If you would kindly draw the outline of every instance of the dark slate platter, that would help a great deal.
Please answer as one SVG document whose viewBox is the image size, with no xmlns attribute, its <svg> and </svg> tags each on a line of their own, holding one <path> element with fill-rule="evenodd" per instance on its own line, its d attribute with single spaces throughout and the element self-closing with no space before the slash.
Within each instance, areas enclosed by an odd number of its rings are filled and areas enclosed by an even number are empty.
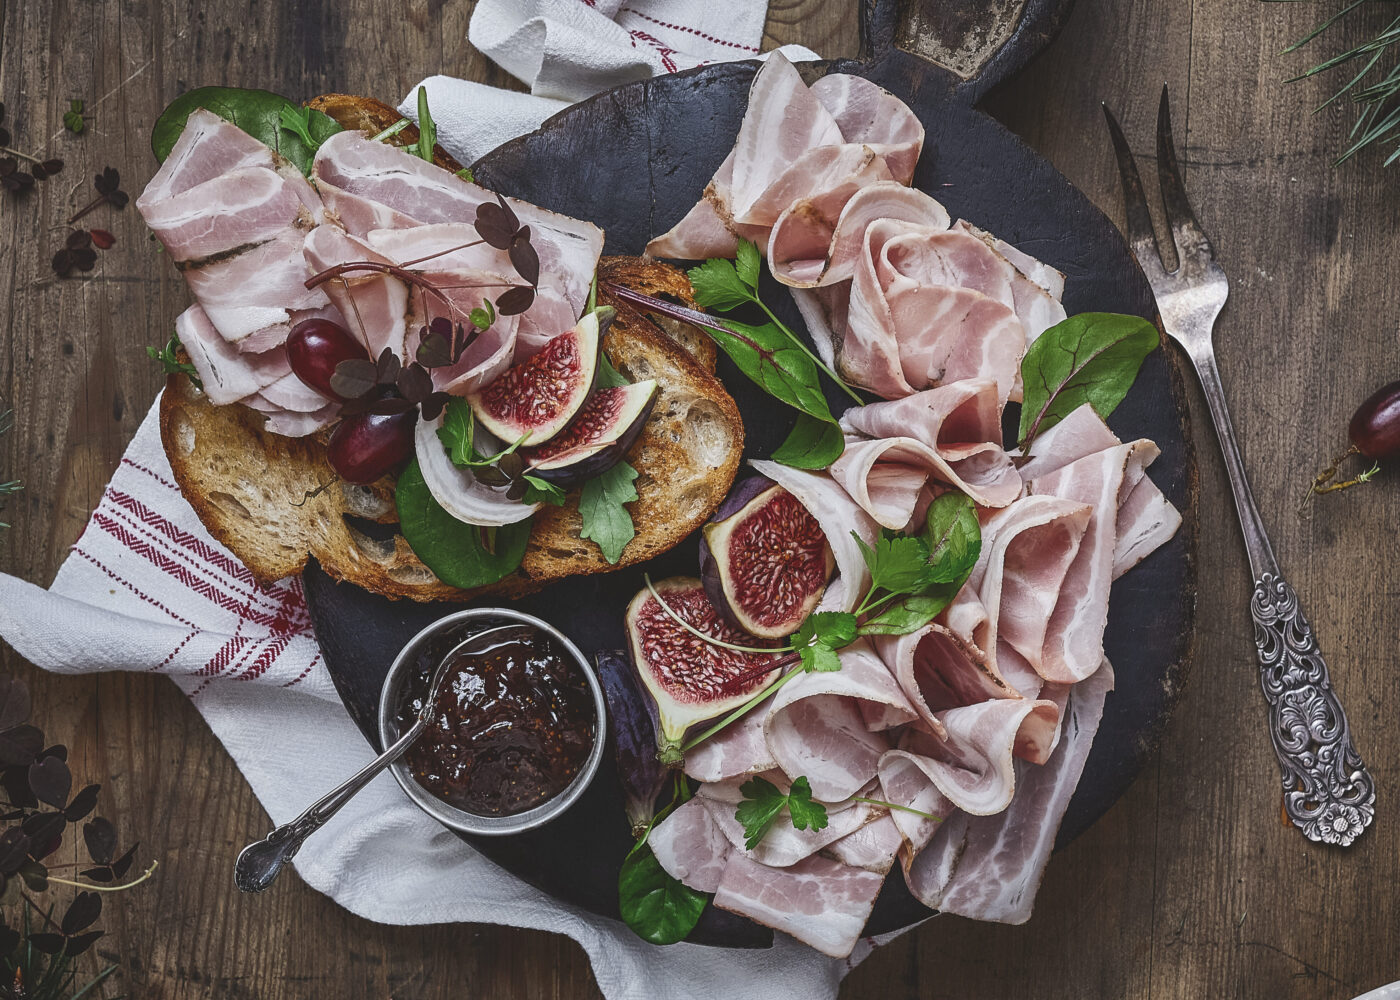
<svg viewBox="0 0 1400 1000">
<path fill-rule="evenodd" d="M 1150 290 L 1113 225 L 1055 169 L 972 103 L 1041 48 L 1067 13 L 1068 0 L 924 0 L 920 3 L 868 3 L 863 11 L 866 58 L 807 67 L 809 79 L 827 72 L 856 72 L 888 88 L 912 107 L 928 129 L 927 141 L 914 183 L 943 202 L 954 218 L 964 217 L 1067 273 L 1067 311 L 1111 311 L 1155 316 Z M 480 183 L 549 208 L 591 220 L 607 230 L 606 253 L 639 253 L 651 236 L 665 231 L 689 209 L 735 140 L 756 62 L 719 65 L 626 86 L 566 110 L 534 133 L 502 146 L 473 166 Z M 1184 679 L 1193 639 L 1197 487 L 1180 372 L 1175 356 L 1162 349 L 1150 356 L 1132 392 L 1109 422 L 1123 440 L 1150 436 L 1163 451 L 1150 473 L 1186 519 L 1177 537 L 1113 586 L 1106 650 L 1117 671 L 1117 686 L 1056 843 L 1061 848 L 1095 821 L 1122 795 L 1154 747 Z M 617 917 L 616 876 L 630 841 L 610 757 L 573 810 L 541 830 L 508 838 L 468 838 L 483 854 L 550 894 L 604 916 Z M 375 714 L 383 676 L 398 650 L 415 632 L 458 606 L 394 602 L 331 580 L 313 563 L 305 573 L 306 594 L 325 659 L 348 710 L 371 743 L 377 744 Z M 586 653 L 623 646 L 622 611 L 647 572 L 658 577 L 696 572 L 696 545 L 692 539 L 649 563 L 610 575 L 564 580 L 515 605 L 550 621 L 571 636 Z M 721 374 L 742 409 L 748 434 L 746 457 L 765 457 L 785 436 L 794 418 L 722 361 Z M 710 906 L 690 940 L 732 946 L 766 946 L 772 932 Z M 931 912 L 911 897 L 898 874 L 891 875 L 866 928 L 876 934 L 917 922 Z M 905 50 L 961 53 L 981 66 L 966 79 Z M 790 326 L 803 329 L 789 298 L 774 284 L 765 295 Z M 845 403 L 832 393 L 834 411 Z"/>
</svg>

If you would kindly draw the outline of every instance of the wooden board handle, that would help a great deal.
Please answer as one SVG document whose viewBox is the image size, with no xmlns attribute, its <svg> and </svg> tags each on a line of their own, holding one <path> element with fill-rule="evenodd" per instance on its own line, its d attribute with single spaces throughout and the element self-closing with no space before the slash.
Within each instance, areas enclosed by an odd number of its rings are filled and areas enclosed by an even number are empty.
<svg viewBox="0 0 1400 1000">
<path fill-rule="evenodd" d="M 960 97 L 972 104 L 998 83 L 1017 72 L 1052 39 L 1069 14 L 1074 0 L 861 0 L 862 52 L 867 59 L 880 59 L 897 52 L 911 56 Z"/>
</svg>

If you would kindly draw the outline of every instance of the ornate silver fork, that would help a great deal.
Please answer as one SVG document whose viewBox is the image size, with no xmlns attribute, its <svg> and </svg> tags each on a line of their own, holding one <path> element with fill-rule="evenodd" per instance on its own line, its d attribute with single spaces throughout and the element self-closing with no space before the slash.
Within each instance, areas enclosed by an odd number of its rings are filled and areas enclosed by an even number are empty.
<svg viewBox="0 0 1400 1000">
<path fill-rule="evenodd" d="M 1330 684 L 1327 666 L 1293 588 L 1282 576 L 1251 492 L 1223 391 L 1212 342 L 1213 327 L 1228 297 L 1228 281 L 1188 202 L 1178 167 L 1171 127 L 1168 93 L 1164 86 L 1158 115 L 1157 160 L 1162 200 L 1176 250 L 1178 268 L 1169 272 L 1163 262 L 1142 184 L 1131 150 L 1114 116 L 1104 107 L 1120 170 L 1130 246 L 1153 291 L 1165 331 L 1186 351 L 1197 371 L 1221 446 L 1255 584 L 1251 603 L 1262 688 L 1269 707 L 1271 740 L 1281 769 L 1284 805 L 1289 818 L 1312 841 L 1348 846 L 1364 831 L 1374 817 L 1374 783 L 1354 745 L 1344 710 Z"/>
</svg>

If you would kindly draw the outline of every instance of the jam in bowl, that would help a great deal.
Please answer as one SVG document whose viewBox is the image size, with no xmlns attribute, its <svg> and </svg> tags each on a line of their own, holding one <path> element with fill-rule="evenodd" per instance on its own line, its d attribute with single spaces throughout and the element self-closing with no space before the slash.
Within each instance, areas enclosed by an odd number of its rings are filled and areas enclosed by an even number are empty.
<svg viewBox="0 0 1400 1000">
<path fill-rule="evenodd" d="M 579 650 L 561 632 L 539 619 L 507 608 L 463 610 L 438 621 L 410 641 L 391 666 L 381 694 L 379 724 L 381 740 L 388 746 L 410 727 L 427 705 L 428 728 L 391 769 L 396 780 L 420 807 L 450 827 L 473 834 L 506 834 L 534 828 L 560 814 L 580 796 L 598 768 L 605 735 L 604 700 L 598 683 Z M 446 658 L 445 669 L 435 697 L 430 697 L 431 680 Z M 465 643 L 480 634 L 482 641 Z"/>
</svg>

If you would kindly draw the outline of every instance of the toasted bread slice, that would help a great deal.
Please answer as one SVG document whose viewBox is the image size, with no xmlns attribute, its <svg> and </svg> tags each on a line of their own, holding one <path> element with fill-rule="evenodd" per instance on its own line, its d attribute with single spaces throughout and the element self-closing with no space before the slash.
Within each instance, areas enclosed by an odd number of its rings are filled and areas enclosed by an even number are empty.
<svg viewBox="0 0 1400 1000">
<path fill-rule="evenodd" d="M 530 541 L 519 569 L 493 586 L 466 592 L 444 584 L 417 558 L 397 531 L 392 478 L 365 487 L 333 482 L 325 451 L 325 435 L 293 440 L 264 432 L 260 415 L 240 405 L 213 406 L 184 375 L 171 375 L 159 410 L 162 439 L 178 484 L 208 530 L 265 583 L 298 573 L 312 555 L 329 575 L 390 597 L 420 600 L 464 600 L 487 593 L 518 597 L 566 576 L 607 571 L 643 561 L 669 549 L 704 522 L 724 499 L 737 471 L 743 444 L 743 426 L 736 405 L 714 374 L 715 348 L 701 330 L 657 320 L 602 293 L 599 298 L 619 311 L 601 346 L 615 368 L 632 381 L 655 377 L 659 385 L 657 403 L 627 459 L 638 471 L 638 500 L 629 506 L 637 533 L 616 566 L 609 565 L 594 542 L 582 539 L 577 490 L 562 507 L 544 507 L 535 515 Z M 600 278 L 693 305 L 693 295 L 683 272 L 659 262 L 612 257 L 600 261 Z M 347 127 L 378 131 L 399 120 L 396 112 L 377 101 L 331 94 L 311 102 Z M 456 163 L 442 153 L 442 165 L 455 169 Z M 416 141 L 407 128 L 397 138 Z"/>
</svg>

